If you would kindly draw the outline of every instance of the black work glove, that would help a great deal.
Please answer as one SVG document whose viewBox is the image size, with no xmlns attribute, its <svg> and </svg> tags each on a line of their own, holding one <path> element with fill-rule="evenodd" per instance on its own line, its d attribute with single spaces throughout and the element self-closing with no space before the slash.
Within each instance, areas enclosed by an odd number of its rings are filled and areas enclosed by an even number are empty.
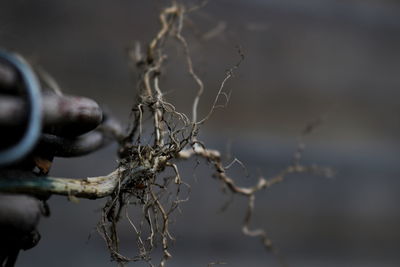
<svg viewBox="0 0 400 267">
<path fill-rule="evenodd" d="M 115 134 L 120 130 L 118 125 L 112 120 L 104 120 L 103 113 L 96 102 L 87 98 L 63 95 L 49 75 L 41 71 L 33 71 L 27 62 L 20 57 L 0 50 L 0 179 L 12 179 L 12 177 L 30 177 L 38 175 L 47 175 L 55 156 L 71 157 L 89 153 L 103 146 L 116 136 L 110 137 L 110 132 Z M 45 200 L 50 196 L 41 196 L 14 194 L 5 194 L 0 192 L 0 266 L 14 266 L 19 251 L 29 249 L 36 245 L 40 238 L 37 228 L 40 217 L 49 213 Z M 108 131 L 103 131 L 106 124 Z"/>
</svg>

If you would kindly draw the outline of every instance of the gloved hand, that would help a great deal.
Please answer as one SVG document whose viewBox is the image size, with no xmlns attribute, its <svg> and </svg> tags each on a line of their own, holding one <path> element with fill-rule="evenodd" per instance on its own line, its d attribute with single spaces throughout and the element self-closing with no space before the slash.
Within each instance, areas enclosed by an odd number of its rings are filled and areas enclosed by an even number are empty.
<svg viewBox="0 0 400 267">
<path fill-rule="evenodd" d="M 96 150 L 116 138 L 121 131 L 118 124 L 113 120 L 104 117 L 102 111 L 96 102 L 87 98 L 63 95 L 54 81 L 48 74 L 38 69 L 34 71 L 26 61 L 19 56 L 0 50 L 0 179 L 12 179 L 12 177 L 31 177 L 37 175 L 45 175 L 49 172 L 54 156 L 72 157 L 86 154 Z M 45 201 L 50 196 L 40 196 L 0 193 L 0 266 L 14 266 L 18 253 L 22 249 L 29 249 L 38 243 L 40 236 L 36 229 L 41 216 L 47 214 Z"/>
<path fill-rule="evenodd" d="M 36 229 L 41 215 L 43 214 L 43 203 L 35 197 L 26 195 L 22 195 L 0 194 L 0 260 L 1 266 L 13 266 L 15 262 L 19 252 L 21 249 L 25 250 L 33 247 L 40 241 L 40 235 Z"/>
</svg>

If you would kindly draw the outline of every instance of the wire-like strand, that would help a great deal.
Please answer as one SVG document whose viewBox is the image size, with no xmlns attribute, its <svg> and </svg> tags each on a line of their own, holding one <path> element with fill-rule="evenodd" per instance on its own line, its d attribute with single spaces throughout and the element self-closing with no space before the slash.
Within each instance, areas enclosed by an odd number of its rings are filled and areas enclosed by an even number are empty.
<svg viewBox="0 0 400 267">
<path fill-rule="evenodd" d="M 29 104 L 28 119 L 26 130 L 23 136 L 19 142 L 11 147 L 0 151 L 0 166 L 8 165 L 20 160 L 30 152 L 31 152 L 38 140 L 40 135 L 42 120 L 42 105 L 39 82 L 30 65 L 20 56 L 16 54 L 0 50 L 0 58 L 13 65 L 20 74 L 26 91 Z"/>
</svg>

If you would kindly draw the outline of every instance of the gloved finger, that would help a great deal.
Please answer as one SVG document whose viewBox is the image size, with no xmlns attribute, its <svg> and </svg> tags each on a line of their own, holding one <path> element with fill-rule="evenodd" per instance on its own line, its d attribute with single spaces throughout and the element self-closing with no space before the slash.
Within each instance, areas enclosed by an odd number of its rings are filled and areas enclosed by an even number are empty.
<svg viewBox="0 0 400 267">
<path fill-rule="evenodd" d="M 103 114 L 101 109 L 95 101 L 88 98 L 47 93 L 42 96 L 43 131 L 61 136 L 77 136 L 92 130 L 98 126 L 101 123 Z M 7 95 L 0 95 L 0 127 L 16 127 L 24 124 L 27 117 L 27 104 L 19 97 Z"/>
<path fill-rule="evenodd" d="M 26 109 L 26 105 L 23 99 L 15 96 L 4 95 L 0 95 L 0 127 L 13 127 L 24 124 L 27 118 L 26 113 L 27 113 Z"/>
<path fill-rule="evenodd" d="M 0 262 L 1 266 L 14 266 L 19 250 L 24 249 L 24 250 L 29 249 L 36 245 L 39 242 L 40 236 L 36 229 L 42 212 L 41 203 L 38 199 L 28 195 L 14 194 L 0 194 Z"/>
<path fill-rule="evenodd" d="M 41 151 L 47 151 L 56 157 L 75 157 L 85 155 L 97 150 L 102 147 L 109 143 L 111 140 L 106 138 L 101 132 L 95 131 L 78 137 L 72 138 L 64 138 L 59 136 L 48 134 L 43 134 L 40 139 L 39 146 L 38 146 Z"/>
<path fill-rule="evenodd" d="M 85 155 L 95 151 L 105 146 L 114 140 L 121 141 L 124 137 L 124 135 L 120 124 L 115 119 L 108 117 L 103 122 L 99 128 L 95 130 L 80 136 L 72 138 L 59 136 L 48 134 L 42 134 L 38 147 L 38 151 L 51 154 L 57 157 L 73 157 Z"/>
<path fill-rule="evenodd" d="M 43 111 L 45 120 L 44 127 L 44 132 L 49 132 L 61 136 L 76 136 L 90 131 L 96 128 L 101 123 L 103 116 L 102 110 L 94 100 L 83 97 L 63 95 L 49 94 L 45 94 L 43 98 Z"/>
<path fill-rule="evenodd" d="M 9 63 L 7 63 L 0 59 L 0 91 L 3 92 L 9 92 L 16 85 L 18 77 L 17 78 L 17 73 L 15 69 L 11 67 Z"/>
<path fill-rule="evenodd" d="M 28 195 L 6 194 L 0 194 L 0 231 L 3 234 L 1 240 L 8 236 L 12 237 L 12 233 L 16 232 L 24 234 L 27 234 L 31 232 L 36 228 L 40 218 L 42 212 L 41 203 L 37 198 Z"/>
</svg>

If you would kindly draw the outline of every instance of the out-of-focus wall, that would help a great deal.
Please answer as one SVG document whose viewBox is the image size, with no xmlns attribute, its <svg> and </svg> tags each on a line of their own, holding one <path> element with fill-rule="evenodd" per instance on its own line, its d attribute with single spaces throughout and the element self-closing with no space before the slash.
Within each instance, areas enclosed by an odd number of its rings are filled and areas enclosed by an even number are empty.
<svg viewBox="0 0 400 267">
<path fill-rule="evenodd" d="M 206 114 L 227 70 L 238 61 L 237 45 L 241 47 L 246 58 L 226 87 L 232 94 L 228 108 L 217 111 L 199 135 L 211 146 L 225 151 L 229 143 L 233 154 L 246 164 L 252 175 L 247 179 L 239 167 L 230 173 L 240 182 L 247 183 L 259 174 L 272 175 L 288 164 L 295 149 L 297 136 L 307 122 L 321 116 L 324 120 L 323 124 L 305 139 L 307 146 L 303 161 L 331 166 L 338 172 L 334 179 L 328 179 L 306 175 L 296 176 L 259 196 L 254 224 L 265 227 L 292 266 L 399 266 L 400 260 L 398 254 L 400 235 L 399 229 L 400 169 L 399 135 L 400 131 L 400 52 L 400 3 L 393 1 L 332 0 L 316 1 L 265 0 L 241 1 L 216 0 L 209 2 L 206 7 L 191 15 L 184 33 L 187 35 L 196 70 L 206 84 L 206 93 L 200 103 L 201 114 Z M 130 71 L 126 51 L 135 41 L 148 42 L 158 29 L 158 13 L 164 1 L 95 1 L 3 0 L 0 4 L 0 46 L 19 52 L 51 73 L 67 93 L 91 97 L 114 112 L 122 121 L 126 121 L 134 98 L 135 71 Z M 218 260 L 228 262 L 230 266 L 275 266 L 276 260 L 272 254 L 265 253 L 257 241 L 240 235 L 240 227 L 245 205 L 238 196 L 226 213 L 219 214 L 218 210 L 229 196 L 220 196 L 219 184 L 212 179 L 207 165 L 196 169 L 197 180 L 193 178 L 194 162 L 182 165 L 185 180 L 193 185 L 192 200 L 183 206 L 183 213 L 177 217 L 176 228 L 177 241 L 172 251 L 175 255 L 170 266 L 204 266 L 209 262 Z M 41 221 L 42 240 L 36 248 L 21 254 L 20 266 L 112 266 L 102 239 L 94 232 L 102 201 L 82 201 L 78 204 L 68 202 L 65 198 L 53 197 L 50 203 L 53 212 L 51 217 Z M 167 98 L 181 110 L 190 112 L 191 100 L 195 94 L 195 86 L 186 71 L 182 52 L 172 46 L 161 85 L 167 93 Z M 115 147 L 110 147 L 90 156 L 77 159 L 58 159 L 52 174 L 65 177 L 83 177 L 103 174 L 115 167 Z M 131 228 L 123 226 L 122 230 L 125 240 L 133 240 Z M 214 29 L 223 29 L 214 35 L 210 34 Z M 93 237 L 87 242 L 89 233 Z"/>
</svg>

